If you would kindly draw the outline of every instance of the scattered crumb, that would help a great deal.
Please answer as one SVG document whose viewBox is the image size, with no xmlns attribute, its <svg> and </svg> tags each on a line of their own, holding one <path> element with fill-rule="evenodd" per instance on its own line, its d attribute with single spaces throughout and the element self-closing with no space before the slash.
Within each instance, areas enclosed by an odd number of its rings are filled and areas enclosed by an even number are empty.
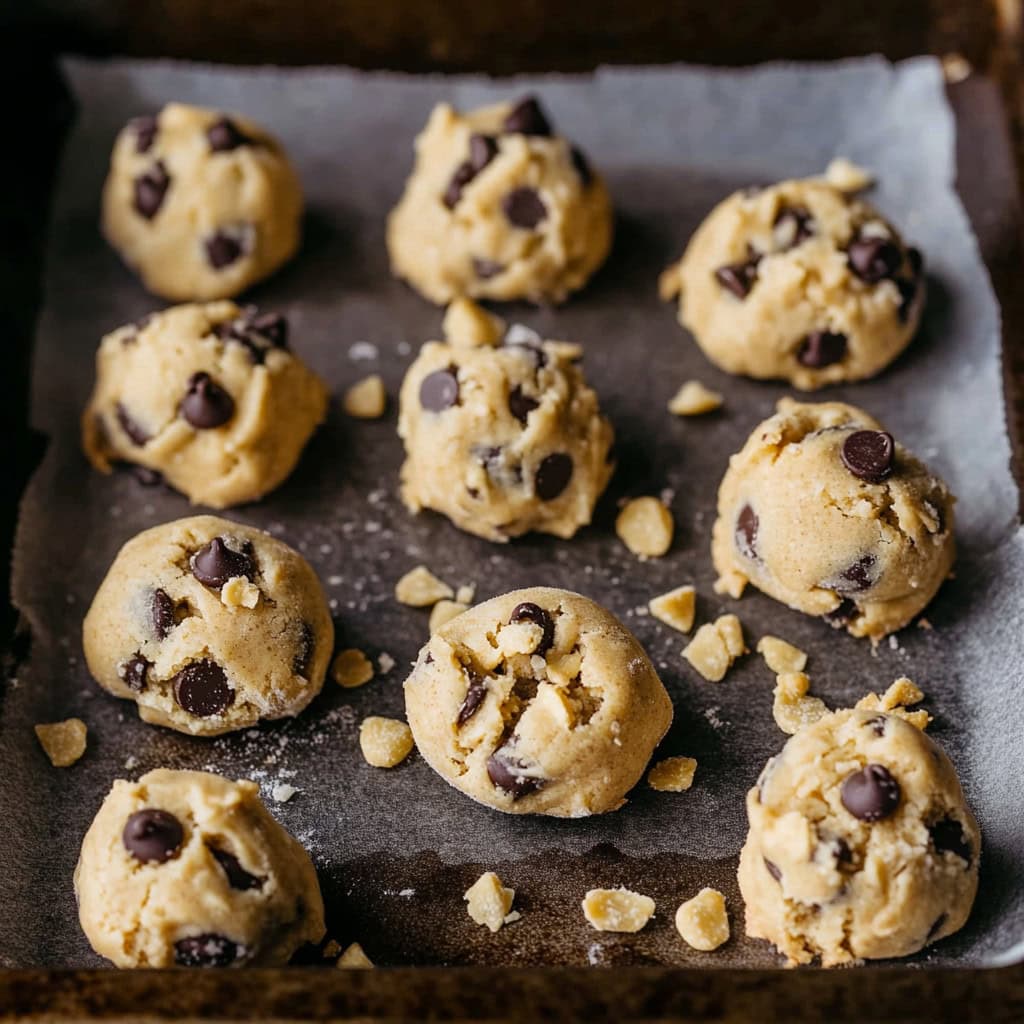
<svg viewBox="0 0 1024 1024">
<path fill-rule="evenodd" d="M 376 419 L 382 416 L 386 410 L 387 396 L 381 375 L 373 374 L 357 382 L 346 391 L 343 397 L 343 409 L 347 415 L 360 419 Z"/>
<path fill-rule="evenodd" d="M 720 393 L 710 390 L 702 383 L 696 380 L 688 380 L 681 386 L 668 405 L 668 411 L 677 416 L 698 416 L 719 409 L 724 403 L 723 397 Z"/>
<path fill-rule="evenodd" d="M 682 652 L 684 657 L 696 671 L 708 681 L 717 682 L 722 680 L 736 659 L 747 652 L 739 619 L 733 613 L 719 617 L 715 622 L 702 625 L 690 643 Z"/>
<path fill-rule="evenodd" d="M 231 578 L 222 585 L 220 595 L 222 604 L 229 608 L 244 607 L 248 609 L 256 608 L 260 598 L 260 589 L 244 576 L 237 576 Z"/>
<path fill-rule="evenodd" d="M 402 762 L 413 749 L 414 743 L 411 730 L 407 724 L 399 720 L 375 716 L 370 716 L 361 722 L 359 738 L 360 747 L 365 760 L 372 766 L 380 768 L 391 768 Z"/>
<path fill-rule="evenodd" d="M 397 662 L 388 652 L 382 652 L 378 657 L 378 668 L 381 675 L 387 675 L 395 666 Z"/>
<path fill-rule="evenodd" d="M 651 615 L 661 622 L 683 633 L 689 633 L 693 626 L 696 606 L 696 592 L 694 586 L 684 585 L 652 599 L 647 606 Z"/>
<path fill-rule="evenodd" d="M 930 621 L 926 618 L 920 617 L 917 623 L 917 628 L 927 631 L 932 631 L 934 628 Z"/>
<path fill-rule="evenodd" d="M 374 675 L 373 665 L 363 652 L 358 649 L 346 649 L 339 652 L 333 660 L 331 671 L 335 682 L 346 688 L 353 688 L 363 685 L 371 680 Z"/>
<path fill-rule="evenodd" d="M 802 672 L 807 662 L 807 656 L 805 652 L 783 640 L 774 636 L 766 635 L 760 639 L 757 645 L 757 652 L 762 655 L 767 666 L 776 674 L 795 672 Z"/>
<path fill-rule="evenodd" d="M 856 709 L 876 710 L 897 715 L 924 732 L 933 719 L 926 710 L 907 711 L 908 707 L 920 703 L 924 698 L 924 693 L 908 677 L 900 677 L 891 684 L 884 694 L 869 693 L 855 704 Z"/>
<path fill-rule="evenodd" d="M 443 599 L 435 604 L 431 611 L 429 621 L 429 632 L 433 634 L 444 625 L 468 609 L 468 605 L 459 601 L 454 601 Z"/>
<path fill-rule="evenodd" d="M 692 785 L 697 763 L 695 759 L 683 756 L 668 757 L 654 765 L 648 772 L 647 781 L 652 789 L 663 792 L 682 792 L 688 790 Z"/>
<path fill-rule="evenodd" d="M 77 718 L 71 718 L 60 722 L 35 725 L 34 729 L 41 746 L 53 765 L 57 767 L 68 767 L 78 761 L 86 750 L 87 727 L 83 721 Z"/>
<path fill-rule="evenodd" d="M 703 951 L 713 951 L 729 940 L 730 929 L 724 896 L 718 891 L 711 888 L 703 888 L 697 895 L 681 904 L 675 915 L 675 925 L 681 937 L 693 948 Z"/>
<path fill-rule="evenodd" d="M 466 584 L 459 587 L 456 592 L 455 599 L 458 602 L 467 605 L 471 605 L 474 601 L 476 589 L 475 584 Z"/>
<path fill-rule="evenodd" d="M 820 698 L 807 696 L 810 686 L 810 680 L 805 673 L 799 671 L 777 674 L 774 691 L 773 716 L 776 723 L 782 731 L 791 736 L 805 726 L 817 721 L 828 713 L 828 708 Z"/>
<path fill-rule="evenodd" d="M 332 939 L 324 945 L 322 952 L 324 959 L 336 959 L 342 952 L 342 947 L 336 940 Z"/>
<path fill-rule="evenodd" d="M 713 585 L 713 589 L 716 594 L 724 594 L 735 600 L 741 598 L 748 582 L 747 576 L 733 569 L 728 569 L 718 577 Z"/>
<path fill-rule="evenodd" d="M 281 783 L 274 786 L 271 792 L 272 799 L 278 803 L 284 803 L 289 801 L 299 790 L 295 787 L 286 783 Z"/>
<path fill-rule="evenodd" d="M 344 951 L 336 963 L 336 968 L 347 969 L 369 969 L 374 967 L 373 963 L 368 957 L 359 943 L 352 943 Z"/>
<path fill-rule="evenodd" d="M 599 931 L 622 932 L 634 933 L 640 931 L 648 922 L 655 912 L 655 901 L 649 897 L 623 888 L 616 889 L 593 889 L 587 892 L 582 904 L 584 916 L 594 929 Z"/>
<path fill-rule="evenodd" d="M 462 297 L 456 299 L 448 306 L 443 320 L 442 329 L 446 340 L 454 346 L 476 347 L 481 346 L 497 346 L 505 332 L 505 324 L 501 319 L 492 315 L 470 299 Z"/>
<path fill-rule="evenodd" d="M 515 889 L 503 887 L 500 878 L 493 872 L 487 871 L 464 893 L 469 915 L 476 923 L 488 927 L 492 933 L 498 931 L 508 921 L 515 894 Z"/>
<path fill-rule="evenodd" d="M 626 503 L 619 513 L 615 525 L 616 534 L 633 554 L 644 557 L 659 557 L 665 554 L 671 546 L 674 529 L 672 514 L 658 498 L 648 496 L 633 499 Z"/>
<path fill-rule="evenodd" d="M 424 565 L 420 565 L 406 573 L 395 585 L 395 597 L 400 603 L 414 607 L 428 607 L 443 599 L 450 599 L 454 596 L 452 588 L 432 574 Z"/>
</svg>

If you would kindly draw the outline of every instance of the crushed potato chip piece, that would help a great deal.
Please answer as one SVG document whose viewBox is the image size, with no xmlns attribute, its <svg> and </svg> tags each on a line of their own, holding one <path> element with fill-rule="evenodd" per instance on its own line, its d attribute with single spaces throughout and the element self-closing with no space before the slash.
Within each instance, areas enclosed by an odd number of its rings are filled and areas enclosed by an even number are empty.
<svg viewBox="0 0 1024 1024">
<path fill-rule="evenodd" d="M 706 887 L 691 899 L 681 904 L 676 913 L 675 924 L 680 936 L 693 948 L 703 951 L 711 951 L 718 948 L 729 939 L 730 929 L 724 896 L 719 891 Z"/>
<path fill-rule="evenodd" d="M 806 666 L 807 656 L 805 652 L 781 639 L 770 635 L 766 635 L 760 639 L 757 645 L 757 652 L 762 655 L 768 667 L 776 674 L 792 672 L 802 672 Z"/>
<path fill-rule="evenodd" d="M 460 603 L 464 604 L 468 606 L 472 604 L 475 597 L 476 588 L 474 584 L 466 584 L 458 587 L 455 596 L 455 600 Z"/>
<path fill-rule="evenodd" d="M 903 718 L 911 724 L 924 731 L 933 719 L 931 715 L 924 709 L 909 712 L 908 707 L 920 703 L 924 698 L 924 693 L 908 677 L 900 677 L 881 695 L 870 693 L 856 703 L 856 708 L 866 710 L 876 710 L 896 715 Z"/>
<path fill-rule="evenodd" d="M 660 500 L 654 497 L 647 496 L 630 500 L 623 507 L 617 517 L 615 527 L 618 536 L 632 553 L 646 557 L 659 557 L 665 554 L 671 545 L 674 531 L 674 525 L 671 513 Z"/>
<path fill-rule="evenodd" d="M 508 921 L 516 890 L 503 886 L 499 877 L 493 872 L 488 871 L 481 875 L 478 879 L 464 894 L 469 915 L 475 923 L 488 927 L 491 932 L 496 932 Z"/>
<path fill-rule="evenodd" d="M 748 581 L 746 576 L 736 570 L 728 569 L 720 575 L 713 585 L 715 593 L 724 594 L 736 600 L 742 596 Z"/>
<path fill-rule="evenodd" d="M 719 409 L 723 404 L 723 396 L 719 393 L 709 389 L 697 379 L 684 382 L 668 404 L 668 409 L 672 414 L 680 416 L 698 416 Z"/>
<path fill-rule="evenodd" d="M 352 943 L 344 951 L 336 963 L 336 967 L 344 969 L 366 969 L 373 968 L 374 964 L 367 956 L 359 943 Z"/>
<path fill-rule="evenodd" d="M 334 659 L 331 670 L 334 680 L 341 686 L 347 688 L 354 688 L 365 684 L 373 678 L 374 672 L 372 663 L 360 649 L 346 649 L 339 652 Z"/>
<path fill-rule="evenodd" d="M 655 901 L 649 897 L 623 888 L 616 889 L 593 889 L 587 892 L 582 904 L 584 915 L 593 928 L 599 931 L 634 933 L 640 931 L 648 922 L 655 912 Z"/>
<path fill-rule="evenodd" d="M 490 314 L 476 303 L 466 297 L 456 298 L 448 307 L 443 320 L 442 329 L 446 340 L 454 346 L 476 347 L 481 346 L 497 346 L 505 332 L 505 323 L 499 318 Z"/>
<path fill-rule="evenodd" d="M 689 757 L 677 756 L 667 758 L 654 765 L 648 772 L 647 780 L 652 789 L 664 792 L 682 792 L 687 790 L 691 787 L 698 761 Z"/>
<path fill-rule="evenodd" d="M 73 718 L 59 722 L 35 725 L 34 729 L 41 746 L 53 765 L 57 767 L 68 767 L 80 759 L 86 750 L 87 727 L 83 721 L 77 718 Z"/>
<path fill-rule="evenodd" d="M 409 571 L 395 585 L 395 597 L 400 603 L 414 607 L 429 607 L 444 599 L 451 599 L 454 595 L 451 587 L 439 579 L 424 566 L 420 565 Z"/>
<path fill-rule="evenodd" d="M 468 609 L 468 605 L 462 602 L 443 599 L 432 607 L 429 619 L 429 630 L 432 635 L 444 625 Z"/>
<path fill-rule="evenodd" d="M 873 181 L 872 175 L 866 170 L 844 157 L 836 157 L 829 163 L 824 176 L 828 183 L 843 192 L 850 193 L 862 191 L 870 186 Z"/>
<path fill-rule="evenodd" d="M 386 410 L 387 396 L 382 378 L 375 373 L 357 382 L 346 391 L 343 398 L 343 406 L 345 413 L 352 417 L 360 419 L 376 419 L 382 416 Z"/>
<path fill-rule="evenodd" d="M 820 698 L 807 696 L 811 681 L 804 672 L 790 672 L 777 675 L 774 691 L 773 714 L 775 722 L 784 733 L 792 735 L 805 726 L 817 721 L 828 713 L 828 708 Z"/>
<path fill-rule="evenodd" d="M 365 760 L 372 766 L 380 768 L 388 768 L 396 766 L 406 758 L 413 748 L 414 744 L 412 733 L 408 725 L 403 721 L 376 716 L 370 716 L 361 722 L 359 739 L 361 750 Z"/>
<path fill-rule="evenodd" d="M 692 585 L 684 585 L 650 600 L 648 607 L 651 615 L 658 620 L 683 633 L 689 633 L 693 626 L 696 607 L 696 591 Z"/>
<path fill-rule="evenodd" d="M 260 598 L 260 589 L 244 576 L 237 576 L 229 579 L 221 587 L 220 595 L 222 604 L 229 608 L 238 607 L 244 607 L 251 610 L 256 607 Z"/>
<path fill-rule="evenodd" d="M 682 652 L 684 657 L 707 681 L 720 682 L 737 658 L 746 653 L 740 621 L 734 614 L 720 616 L 714 623 L 707 623 L 701 626 L 688 646 Z"/>
</svg>

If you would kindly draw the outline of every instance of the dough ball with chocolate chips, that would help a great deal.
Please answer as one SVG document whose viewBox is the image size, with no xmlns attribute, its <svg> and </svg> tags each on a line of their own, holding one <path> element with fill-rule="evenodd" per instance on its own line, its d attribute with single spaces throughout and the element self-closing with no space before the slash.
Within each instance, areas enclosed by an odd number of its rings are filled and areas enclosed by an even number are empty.
<svg viewBox="0 0 1024 1024">
<path fill-rule="evenodd" d="M 540 303 L 561 302 L 584 285 L 608 254 L 612 233 L 612 210 L 606 187 L 581 150 L 556 133 L 535 97 L 527 97 L 514 104 L 502 103 L 460 114 L 447 104 L 437 105 L 416 144 L 416 162 L 403 196 L 388 220 L 387 241 L 393 271 L 433 303 L 444 304 L 459 296 L 483 297 L 503 301 L 525 299 Z"/>
<path fill-rule="evenodd" d="M 402 498 L 412 512 L 427 508 L 443 513 L 461 529 L 498 543 L 534 530 L 566 538 L 591 521 L 594 507 L 613 471 L 611 424 L 600 412 L 596 393 L 587 385 L 580 364 L 580 346 L 542 339 L 529 329 L 516 325 L 509 329 L 468 300 L 457 300 L 449 309 L 444 326 L 447 341 L 427 342 L 405 376 L 401 391 L 398 433 L 405 443 L 406 459 L 401 471 Z"/>
<path fill-rule="evenodd" d="M 664 272 L 660 288 L 665 299 L 679 295 L 679 318 L 711 361 L 728 372 L 764 379 L 785 379 L 801 391 L 874 376 L 894 360 L 912 339 L 920 319 L 925 289 L 921 252 L 905 245 L 897 231 L 874 208 L 822 179 L 811 178 L 737 192 L 718 204 L 694 234 L 681 261 Z"/>
<path fill-rule="evenodd" d="M 818 958 L 828 967 L 858 960 L 905 956 L 959 930 L 967 920 L 977 889 L 981 843 L 979 830 L 949 759 L 925 734 L 898 716 L 844 709 L 800 730 L 768 764 L 746 800 L 750 828 L 740 858 L 738 880 L 746 906 L 746 934 L 771 941 L 791 963 L 808 963 Z"/>
<path fill-rule="evenodd" d="M 732 457 L 718 494 L 718 517 L 713 529 L 712 557 L 720 578 L 715 589 L 738 599 L 748 582 L 791 608 L 824 618 L 855 636 L 876 640 L 907 625 L 931 600 L 950 571 L 955 556 L 953 498 L 945 484 L 862 410 L 840 403 L 802 404 L 786 398 L 778 403 L 776 414 L 756 427 L 741 451 Z"/>
<path fill-rule="evenodd" d="M 322 588 L 311 566 L 293 549 L 265 532 L 210 515 L 172 521 L 140 533 L 122 547 L 96 594 L 84 621 L 83 640 L 88 669 L 101 686 L 115 696 L 136 701 L 141 719 L 194 735 L 210 736 L 253 726 L 257 721 L 298 715 L 321 689 L 332 652 L 335 631 Z"/>
<path fill-rule="evenodd" d="M 327 412 L 327 387 L 288 347 L 288 323 L 282 315 L 240 308 L 230 301 L 176 306 L 114 331 L 103 338 L 98 351 L 96 383 L 82 420 L 83 448 L 95 468 L 108 473 L 113 462 L 127 462 L 159 474 L 194 503 L 222 508 L 258 499 L 279 485 L 293 470 L 308 439 Z"/>
<path fill-rule="evenodd" d="M 407 718 L 421 755 L 446 781 L 478 802 L 508 813 L 579 817 L 616 810 L 643 774 L 652 753 L 669 728 L 673 715 L 671 702 L 648 656 L 630 633 L 611 614 L 583 596 L 554 588 L 532 588 L 509 593 L 475 606 L 440 628 L 422 649 L 411 675 L 404 684 Z"/>
<path fill-rule="evenodd" d="M 155 115 L 130 120 L 116 140 L 103 193 L 102 230 L 107 239 L 150 292 L 172 301 L 205 300 L 232 297 L 271 274 L 293 256 L 299 245 L 303 203 L 301 185 L 280 144 L 256 124 L 242 117 L 172 102 Z"/>
<path fill-rule="evenodd" d="M 320 941 L 325 931 L 323 901 L 310 855 L 267 811 L 259 799 L 258 785 L 249 781 L 234 782 L 211 773 L 157 769 L 134 782 L 116 780 L 84 838 L 74 880 L 81 926 L 95 951 L 122 968 L 281 966 L 305 943 Z"/>
</svg>

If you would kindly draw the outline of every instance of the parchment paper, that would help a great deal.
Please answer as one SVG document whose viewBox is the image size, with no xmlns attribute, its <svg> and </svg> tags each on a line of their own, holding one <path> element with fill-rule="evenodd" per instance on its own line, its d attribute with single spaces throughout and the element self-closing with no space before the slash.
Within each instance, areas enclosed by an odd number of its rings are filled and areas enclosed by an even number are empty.
<svg viewBox="0 0 1024 1024">
<path fill-rule="evenodd" d="M 49 450 L 24 499 L 15 556 L 15 599 L 31 632 L 31 653 L 5 688 L 0 713 L 0 964 L 98 965 L 77 925 L 71 878 L 81 837 L 112 781 L 167 764 L 257 778 L 274 813 L 310 847 L 319 868 L 335 938 L 361 941 L 378 963 L 695 963 L 708 966 L 778 963 L 767 944 L 746 941 L 733 871 L 745 830 L 743 795 L 785 739 L 771 719 L 773 677 L 758 656 L 746 657 L 719 686 L 699 679 L 679 656 L 686 639 L 643 613 L 648 598 L 687 581 L 700 589 L 699 622 L 731 609 L 740 614 L 750 646 L 770 631 L 807 649 L 814 692 L 839 707 L 908 673 L 926 691 L 935 737 L 952 755 L 985 832 L 981 896 L 968 928 L 913 962 L 983 964 L 1021 956 L 1024 922 L 1021 668 L 1022 552 L 1002 405 L 998 309 L 963 209 L 954 192 L 954 126 L 937 63 L 923 58 L 894 67 L 879 60 L 730 72 L 699 69 L 608 70 L 589 76 L 502 81 L 326 71 L 230 70 L 168 64 L 68 62 L 66 70 L 82 109 L 63 161 L 50 239 L 46 304 L 35 354 L 33 423 L 49 437 Z M 342 691 L 333 682 L 300 718 L 209 742 L 139 723 L 133 707 L 103 694 L 89 678 L 80 652 L 81 619 L 117 548 L 140 529 L 193 512 L 179 495 L 92 472 L 79 452 L 78 419 L 92 382 L 94 352 L 101 334 L 156 307 L 97 232 L 99 194 L 113 137 L 125 120 L 173 98 L 252 115 L 284 140 L 305 182 L 310 213 L 301 257 L 246 299 L 288 314 L 294 348 L 340 392 L 370 371 L 383 374 L 392 403 L 382 422 L 351 422 L 335 408 L 290 481 L 264 501 L 228 514 L 276 533 L 306 554 L 328 587 L 341 642 L 395 664 L 362 690 Z M 708 546 L 717 485 L 728 458 L 787 389 L 727 377 L 709 364 L 656 295 L 656 280 L 712 205 L 736 187 L 821 171 L 839 153 L 873 170 L 879 181 L 871 197 L 927 255 L 930 295 L 924 327 L 910 350 L 879 380 L 826 393 L 869 409 L 946 478 L 958 496 L 958 572 L 926 614 L 935 629 L 910 628 L 876 650 L 751 591 L 739 604 L 715 597 Z M 410 518 L 395 496 L 401 453 L 394 402 L 402 376 L 421 342 L 438 336 L 441 313 L 388 276 L 382 225 L 411 165 L 413 139 L 437 100 L 468 106 L 538 91 L 557 126 L 584 147 L 609 180 L 619 217 L 615 252 L 588 289 L 562 309 L 506 308 L 507 318 L 586 346 L 586 370 L 619 434 L 620 468 L 593 526 L 568 543 L 534 536 L 501 548 L 465 535 L 433 514 Z M 684 795 L 655 794 L 641 784 L 624 810 L 603 817 L 567 822 L 492 813 L 450 789 L 416 755 L 391 772 L 367 767 L 357 749 L 358 722 L 367 714 L 402 714 L 401 681 L 427 634 L 427 614 L 395 604 L 393 581 L 421 561 L 454 585 L 475 582 L 479 599 L 532 583 L 561 586 L 591 595 L 623 619 L 650 651 L 676 704 L 676 722 L 658 755 L 687 754 L 699 759 L 695 787 Z M 667 558 L 641 564 L 615 539 L 611 526 L 618 497 L 668 491 L 678 527 Z M 657 918 L 638 936 L 600 935 L 584 924 L 578 903 L 588 887 L 628 884 L 657 898 Z M 688 950 L 671 927 L 675 906 L 707 883 L 727 892 L 735 938 L 714 957 Z M 470 922 L 460 897 L 482 868 L 494 868 L 516 889 L 523 920 L 494 936 Z M 31 725 L 74 715 L 89 723 L 89 750 L 71 770 L 52 769 L 34 740 Z M 681 422 L 664 409 L 679 383 L 693 376 L 727 395 L 721 414 Z M 271 795 L 284 782 L 298 790 L 286 804 Z"/>
</svg>

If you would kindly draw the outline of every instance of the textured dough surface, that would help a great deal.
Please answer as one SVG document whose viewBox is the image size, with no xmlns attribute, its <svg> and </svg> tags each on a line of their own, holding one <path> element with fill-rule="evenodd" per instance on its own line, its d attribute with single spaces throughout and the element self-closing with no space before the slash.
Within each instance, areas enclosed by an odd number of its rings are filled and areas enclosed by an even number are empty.
<svg viewBox="0 0 1024 1024">
<path fill-rule="evenodd" d="M 227 119 L 218 111 L 169 102 L 154 119 L 140 118 L 128 123 L 117 137 L 103 194 L 102 229 L 106 238 L 152 293 L 173 301 L 204 300 L 233 297 L 281 267 L 298 249 L 303 205 L 301 185 L 279 142 L 252 121 L 233 115 Z"/>
<path fill-rule="evenodd" d="M 784 379 L 800 390 L 813 390 L 832 383 L 867 378 L 879 373 L 907 346 L 918 327 L 925 291 L 919 251 L 906 247 L 896 230 L 871 207 L 823 180 L 790 180 L 767 188 L 743 190 L 732 194 L 713 210 L 694 234 L 681 261 L 664 272 L 661 291 L 667 299 L 679 293 L 679 318 L 711 361 L 730 373 L 765 379 Z M 852 239 L 877 238 L 890 242 L 893 267 L 879 280 L 866 280 L 853 271 L 848 253 Z M 736 268 L 741 276 L 756 275 L 743 298 L 721 283 L 715 272 L 728 267 Z M 815 331 L 844 337 L 842 356 L 829 344 L 816 355 L 801 347 Z"/>
<path fill-rule="evenodd" d="M 860 479 L 846 467 L 841 454 L 845 440 L 857 430 L 881 431 L 878 422 L 858 408 L 840 403 L 803 404 L 785 398 L 778 403 L 776 414 L 756 427 L 741 451 L 732 456 L 718 494 L 718 517 L 713 528 L 712 559 L 720 577 L 719 588 L 738 598 L 748 582 L 786 605 L 811 615 L 828 616 L 835 626 L 845 626 L 852 635 L 877 639 L 904 626 L 928 604 L 950 571 L 955 556 L 953 498 L 945 484 L 897 442 L 892 473 L 879 484 Z"/>
<path fill-rule="evenodd" d="M 202 936 L 215 940 L 201 944 L 224 965 L 283 966 L 303 943 L 316 942 L 324 935 L 324 908 L 314 867 L 306 850 L 273 819 L 259 799 L 258 785 L 249 781 L 234 782 L 210 773 L 157 769 L 132 782 L 117 779 L 85 836 L 74 878 L 81 925 L 95 951 L 120 967 L 170 967 L 183 964 L 175 943 Z M 175 856 L 165 861 L 140 861 L 129 852 L 122 837 L 129 816 L 149 808 L 172 814 L 182 826 L 183 841 Z M 229 873 L 213 850 L 233 858 L 245 874 Z"/>
<path fill-rule="evenodd" d="M 321 380 L 278 341 L 287 337 L 287 324 L 282 317 L 243 310 L 230 301 L 176 306 L 105 335 L 97 354 L 95 387 L 82 419 L 83 447 L 94 467 L 108 473 L 113 462 L 126 461 L 159 472 L 168 483 L 197 503 L 222 508 L 258 499 L 279 485 L 293 470 L 309 437 L 326 415 L 327 389 Z M 231 399 L 231 416 L 216 427 L 195 426 L 183 413 L 183 401 L 192 389 L 195 374 L 204 374 Z"/>
<path fill-rule="evenodd" d="M 818 957 L 827 967 L 855 960 L 905 956 L 960 929 L 968 918 L 977 888 L 980 834 L 949 759 L 927 736 L 897 716 L 847 709 L 827 716 L 797 733 L 768 764 L 746 800 L 750 829 L 741 854 L 738 879 L 746 907 L 747 935 L 772 941 L 792 963 L 807 963 Z M 845 808 L 841 796 L 843 781 L 869 764 L 882 765 L 898 783 L 902 795 L 894 813 L 877 821 L 862 821 Z"/>
<path fill-rule="evenodd" d="M 652 753 L 672 722 L 672 704 L 651 662 L 636 640 L 612 615 L 585 597 L 554 588 L 532 588 L 512 592 L 477 605 L 443 626 L 423 648 L 405 685 L 406 713 L 420 753 L 445 780 L 475 800 L 508 813 L 535 813 L 563 817 L 579 817 L 618 809 L 642 775 Z M 511 620 L 524 606 L 531 610 Z"/>
<path fill-rule="evenodd" d="M 416 144 L 415 165 L 403 195 L 388 219 L 387 240 L 393 274 L 406 280 L 429 300 L 440 305 L 460 296 L 506 300 L 526 299 L 538 302 L 560 302 L 582 286 L 607 256 L 612 236 L 612 208 L 604 182 L 575 147 L 560 135 L 507 131 L 503 125 L 516 108 L 507 102 L 460 114 L 447 104 L 436 105 Z M 454 175 L 471 157 L 471 137 L 490 138 L 493 156 L 461 189 L 457 200 L 451 208 L 444 202 Z M 528 188 L 543 207 L 543 217 L 531 226 L 513 223 L 505 209 L 510 194 Z"/>
<path fill-rule="evenodd" d="M 83 643 L 89 670 L 100 685 L 115 696 L 136 701 L 141 719 L 191 734 L 208 736 L 249 727 L 261 720 L 298 715 L 321 689 L 332 652 L 334 629 L 323 591 L 315 572 L 295 550 L 265 532 L 213 516 L 199 516 L 170 522 L 139 533 L 122 547 L 95 596 L 84 622 Z M 226 707 L 209 714 L 190 713 L 178 700 L 175 677 L 195 663 L 212 663 L 220 668 L 230 695 Z M 219 537 L 231 551 L 247 551 L 252 578 L 234 577 L 218 589 L 200 582 L 192 567 L 193 555 Z M 247 608 L 236 595 L 256 604 Z M 207 706 L 221 702 L 208 698 Z"/>
</svg>

